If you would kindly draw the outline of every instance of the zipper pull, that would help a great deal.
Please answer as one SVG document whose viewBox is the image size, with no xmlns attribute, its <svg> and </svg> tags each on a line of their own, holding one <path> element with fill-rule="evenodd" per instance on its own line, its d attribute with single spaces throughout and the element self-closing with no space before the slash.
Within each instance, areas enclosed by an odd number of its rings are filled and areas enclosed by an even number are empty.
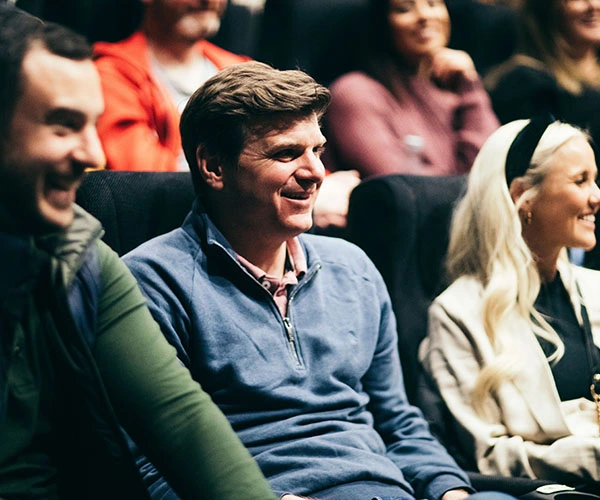
<svg viewBox="0 0 600 500">
<path fill-rule="evenodd" d="M 300 364 L 299 356 L 297 351 L 296 338 L 294 329 L 289 317 L 284 317 L 283 322 L 285 327 L 287 339 L 294 358 L 297 364 Z"/>
</svg>

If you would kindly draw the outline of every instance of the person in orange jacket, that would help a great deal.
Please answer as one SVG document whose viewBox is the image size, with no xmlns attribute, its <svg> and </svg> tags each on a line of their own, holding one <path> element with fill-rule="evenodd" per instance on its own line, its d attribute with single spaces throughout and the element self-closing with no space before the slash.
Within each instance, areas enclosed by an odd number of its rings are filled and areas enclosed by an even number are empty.
<svg viewBox="0 0 600 500">
<path fill-rule="evenodd" d="M 142 171 L 172 171 L 189 169 L 183 158 L 179 133 L 179 115 L 192 93 L 207 79 L 226 66 L 250 60 L 250 58 L 231 53 L 207 41 L 218 32 L 227 0 L 142 0 L 144 12 L 140 28 L 128 38 L 116 43 L 98 42 L 94 45 L 95 63 L 100 73 L 106 108 L 98 123 L 99 134 L 105 151 L 108 169 Z"/>
</svg>

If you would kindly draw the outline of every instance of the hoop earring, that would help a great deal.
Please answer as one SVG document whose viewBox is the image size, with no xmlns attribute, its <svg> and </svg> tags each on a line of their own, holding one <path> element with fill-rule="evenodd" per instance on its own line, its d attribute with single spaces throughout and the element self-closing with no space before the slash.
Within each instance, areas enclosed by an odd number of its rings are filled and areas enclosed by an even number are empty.
<svg viewBox="0 0 600 500">
<path fill-rule="evenodd" d="M 532 222 L 532 212 L 530 211 L 528 211 L 525 216 L 525 223 L 526 225 L 530 225 Z"/>
</svg>

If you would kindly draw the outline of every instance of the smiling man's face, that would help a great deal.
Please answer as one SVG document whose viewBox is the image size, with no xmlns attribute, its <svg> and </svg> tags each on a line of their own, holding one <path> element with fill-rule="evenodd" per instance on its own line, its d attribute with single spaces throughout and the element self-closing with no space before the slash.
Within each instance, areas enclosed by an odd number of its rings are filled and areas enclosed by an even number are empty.
<svg viewBox="0 0 600 500">
<path fill-rule="evenodd" d="M 104 164 L 105 159 L 96 129 L 96 122 L 103 110 L 103 99 L 99 76 L 91 59 L 79 61 L 54 55 L 40 45 L 31 48 L 24 58 L 21 69 L 21 90 L 10 123 L 7 136 L 3 140 L 0 162 L 0 202 L 26 232 L 69 227 L 73 219 L 73 207 L 76 191 L 82 181 L 85 169 L 97 167 Z"/>
<path fill-rule="evenodd" d="M 248 238 L 254 238 L 258 235 L 273 242 L 283 242 L 309 229 L 312 225 L 312 212 L 316 198 L 325 175 L 325 170 L 320 158 L 325 142 L 316 114 L 291 119 L 283 125 L 279 123 L 265 133 L 265 126 L 260 127 L 261 132 L 247 138 L 240 154 L 237 166 L 224 167 L 222 193 L 227 201 L 225 205 L 227 212 L 219 215 L 229 219 L 228 226 L 234 225 L 246 233 Z"/>
</svg>

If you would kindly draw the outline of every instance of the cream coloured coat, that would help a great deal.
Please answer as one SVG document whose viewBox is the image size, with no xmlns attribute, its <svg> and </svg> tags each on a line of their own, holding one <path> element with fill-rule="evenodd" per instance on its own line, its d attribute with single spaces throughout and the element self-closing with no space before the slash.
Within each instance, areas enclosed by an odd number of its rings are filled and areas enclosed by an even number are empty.
<svg viewBox="0 0 600 500">
<path fill-rule="evenodd" d="M 455 421 L 457 431 L 464 450 L 474 458 L 480 471 L 484 473 L 550 479 L 556 481 L 573 481 L 573 475 L 585 480 L 600 480 L 600 441 L 594 402 L 582 399 L 560 402 L 549 364 L 528 322 L 516 314 L 511 320 L 512 327 L 504 332 L 505 340 L 511 348 L 511 361 L 518 363 L 519 371 L 515 378 L 502 384 L 494 398 L 488 398 L 489 417 L 483 418 L 476 413 L 471 404 L 471 393 L 480 370 L 497 358 L 483 327 L 482 310 L 482 284 L 472 277 L 462 277 L 456 281 L 432 303 L 429 313 L 429 334 L 420 347 L 419 357 L 425 369 L 431 375 Z M 600 345 L 600 272 L 562 263 L 559 268 L 577 315 L 581 323 L 580 299 L 569 277 L 576 278 L 591 321 L 595 345 Z"/>
</svg>

